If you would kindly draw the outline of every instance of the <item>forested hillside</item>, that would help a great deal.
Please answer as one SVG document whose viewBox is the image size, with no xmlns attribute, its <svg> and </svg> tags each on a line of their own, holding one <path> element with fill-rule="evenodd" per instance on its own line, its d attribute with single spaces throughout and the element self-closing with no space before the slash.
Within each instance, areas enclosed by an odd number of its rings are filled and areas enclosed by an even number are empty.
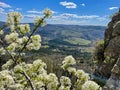
<svg viewBox="0 0 120 90">
<path fill-rule="evenodd" d="M 39 52 L 43 55 L 43 54 L 47 54 L 56 53 L 68 55 L 70 54 L 76 57 L 77 58 L 83 56 L 81 57 L 86 57 L 87 59 L 86 54 L 88 57 L 89 58 L 91 52 L 94 46 L 94 42 L 96 42 L 98 40 L 103 39 L 104 35 L 105 26 L 88 26 L 72 25 L 53 25 L 49 24 L 45 26 L 46 27 L 39 28 L 37 32 L 36 33 L 40 34 L 42 38 L 42 46 Z M 35 24 L 30 23 L 29 24 L 32 29 L 34 25 Z M 4 23 L 5 22 L 0 22 L 0 26 L 2 26 Z M 6 32 L 8 31 L 7 29 Z"/>
</svg>

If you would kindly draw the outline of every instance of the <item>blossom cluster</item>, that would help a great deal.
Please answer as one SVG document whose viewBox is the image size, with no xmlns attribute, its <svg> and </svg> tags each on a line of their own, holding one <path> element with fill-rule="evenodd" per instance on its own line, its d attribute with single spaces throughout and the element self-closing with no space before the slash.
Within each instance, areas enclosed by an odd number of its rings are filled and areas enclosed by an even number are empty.
<svg viewBox="0 0 120 90">
<path fill-rule="evenodd" d="M 63 76 L 60 78 L 61 87 L 60 85 L 59 90 L 70 90 L 71 84 L 71 79 L 70 81 L 69 77 Z"/>
<path fill-rule="evenodd" d="M 14 32 L 12 33 L 11 33 L 5 36 L 5 39 L 7 43 L 11 43 L 17 41 L 18 35 L 18 33 Z"/>
<path fill-rule="evenodd" d="M 10 75 L 10 71 L 6 70 L 4 70 L 0 72 L 0 90 L 6 90 L 4 89 L 8 87 L 13 84 L 14 84 L 14 80 L 12 76 Z M 5 87 L 6 85 L 7 87 Z"/>
<path fill-rule="evenodd" d="M 77 79 L 75 83 L 76 84 L 72 86 L 73 88 L 73 90 L 75 89 L 76 90 L 101 90 L 100 86 L 96 83 L 95 82 L 90 80 L 89 74 L 84 72 L 85 71 L 78 69 L 80 70 L 75 70 L 77 69 L 71 66 L 77 63 L 76 62 L 74 58 L 70 55 L 70 56 L 65 57 L 64 61 L 62 63 L 63 65 L 62 66 L 63 70 L 67 71 L 66 70 L 70 73 L 68 74 L 75 76 Z M 62 81 L 61 79 L 62 83 L 67 83 L 65 82 L 67 82 L 68 86 L 67 85 L 67 89 L 61 89 L 66 87 L 64 86 L 66 85 L 62 84 L 61 85 L 60 89 L 61 88 L 60 90 L 70 90 L 71 86 L 70 81 L 71 83 L 71 79 L 70 79 L 67 77 L 62 77 Z"/>
<path fill-rule="evenodd" d="M 30 28 L 29 24 L 20 24 L 22 25 L 18 25 L 18 27 L 16 28 L 18 28 L 20 33 L 22 34 L 26 34 L 26 33 L 30 32 Z"/>
<path fill-rule="evenodd" d="M 97 84 L 93 81 L 89 81 L 91 80 L 87 81 L 82 85 L 82 90 L 102 90 L 102 88 Z"/>
<path fill-rule="evenodd" d="M 4 70 L 8 69 L 14 64 L 13 60 L 9 59 L 11 60 L 9 60 L 4 64 L 2 66 L 3 71 Z"/>
<path fill-rule="evenodd" d="M 31 86 L 28 86 L 27 82 L 24 76 L 19 73 L 23 73 L 21 72 L 26 71 L 27 74 L 31 79 L 35 86 L 37 90 L 45 90 L 45 87 L 48 90 L 71 90 L 71 88 L 72 82 L 70 78 L 65 76 L 61 76 L 60 79 L 53 73 L 49 73 L 49 75 L 46 70 L 47 66 L 46 63 L 45 63 L 40 59 L 36 59 L 38 60 L 32 61 L 34 62 L 30 64 L 26 64 L 24 61 L 21 65 L 17 65 L 12 69 L 10 70 L 12 71 L 8 71 L 7 65 L 9 66 L 13 64 L 13 61 L 9 60 L 7 63 L 2 66 L 4 70 L 0 72 L 0 81 L 1 79 L 0 83 L 2 90 L 5 85 L 11 90 L 13 89 L 16 90 L 23 90 L 23 89 L 27 90 L 31 90 L 30 87 Z M 89 80 L 90 79 L 88 74 L 86 73 L 82 70 L 77 70 L 75 74 L 76 77 L 78 78 L 73 89 L 74 90 L 101 90 L 101 88 L 98 84 L 93 81 Z M 3 78 L 5 78 L 4 81 L 3 80 L 2 82 Z M 6 85 L 6 81 L 8 84 Z M 11 76 L 13 75 L 14 77 Z M 15 83 L 16 82 L 18 83 Z"/>
<path fill-rule="evenodd" d="M 10 32 L 5 35 L 4 40 L 6 41 L 7 45 L 6 49 L 13 55 L 16 55 L 24 46 L 25 44 L 26 46 L 25 48 L 28 50 L 34 50 L 32 49 L 36 50 L 40 49 L 41 45 L 41 39 L 40 35 L 33 35 L 29 37 L 30 33 L 32 32 L 30 27 L 29 24 L 20 24 L 20 19 L 21 21 L 22 15 L 18 12 L 11 12 L 8 14 L 7 23 L 8 27 L 10 28 Z M 1 54 L 6 54 L 6 52 L 3 47 L 0 49 Z M 0 34 L 2 34 L 5 32 L 2 30 L 0 30 Z M 44 18 L 43 21 L 45 21 Z M 43 22 L 38 22 L 41 23 Z"/>
<path fill-rule="evenodd" d="M 46 17 L 47 18 L 51 17 L 52 15 L 52 11 L 51 10 L 47 8 L 47 9 L 44 10 L 43 13 Z"/>
<path fill-rule="evenodd" d="M 68 55 L 70 56 L 65 57 L 64 61 L 61 63 L 64 65 L 60 66 L 65 70 L 67 70 L 69 66 L 76 64 L 76 62 L 74 58 L 73 59 L 72 55 Z"/>
<path fill-rule="evenodd" d="M 17 12 L 10 12 L 9 14 L 8 12 L 7 24 L 12 25 L 20 23 L 20 20 L 22 17 L 21 13 Z"/>
</svg>

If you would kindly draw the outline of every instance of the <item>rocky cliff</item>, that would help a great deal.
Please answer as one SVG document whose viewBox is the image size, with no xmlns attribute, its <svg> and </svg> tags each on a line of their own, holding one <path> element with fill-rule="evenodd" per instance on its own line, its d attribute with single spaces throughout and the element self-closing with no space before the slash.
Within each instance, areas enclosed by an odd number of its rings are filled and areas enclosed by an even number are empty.
<svg viewBox="0 0 120 90">
<path fill-rule="evenodd" d="M 120 90 L 120 9 L 119 12 L 114 14 L 111 21 L 110 21 L 106 30 L 105 29 L 104 42 L 103 52 L 100 54 L 105 58 L 101 58 L 101 60 L 98 67 L 95 71 L 94 73 L 97 75 L 99 74 L 101 76 L 109 78 L 107 81 L 106 85 L 104 89 L 105 90 Z"/>
</svg>

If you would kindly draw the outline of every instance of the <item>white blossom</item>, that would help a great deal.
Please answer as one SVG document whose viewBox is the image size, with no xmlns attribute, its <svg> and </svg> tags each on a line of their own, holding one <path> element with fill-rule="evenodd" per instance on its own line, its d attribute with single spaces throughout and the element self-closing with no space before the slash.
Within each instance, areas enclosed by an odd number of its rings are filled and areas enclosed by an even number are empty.
<svg viewBox="0 0 120 90">
<path fill-rule="evenodd" d="M 36 27 L 37 26 L 42 25 L 40 26 L 45 26 L 46 25 L 46 21 L 44 20 L 42 19 L 44 18 L 36 17 L 34 22 L 35 22 Z"/>
<path fill-rule="evenodd" d="M 9 88 L 11 90 L 23 90 L 24 88 L 25 87 L 21 84 L 13 84 L 15 85 L 10 85 Z"/>
<path fill-rule="evenodd" d="M 85 72 L 82 70 L 77 70 L 76 75 L 79 79 L 80 78 L 85 75 Z"/>
<path fill-rule="evenodd" d="M 37 81 L 35 84 L 37 89 L 40 90 L 44 90 L 42 87 L 46 85 L 41 81 Z"/>
<path fill-rule="evenodd" d="M 34 44 L 32 43 L 29 44 L 25 47 L 29 50 L 35 49 L 34 48 Z"/>
<path fill-rule="evenodd" d="M 77 70 L 76 74 L 77 78 L 81 80 L 82 81 L 86 81 L 90 79 L 89 74 L 86 73 L 82 70 Z"/>
<path fill-rule="evenodd" d="M 4 31 L 2 30 L 0 30 L 0 35 L 4 34 Z"/>
<path fill-rule="evenodd" d="M 42 62 L 42 60 L 38 59 L 34 61 L 33 64 L 34 66 L 38 66 L 38 67 L 42 68 L 46 67 L 45 68 L 47 67 L 46 63 Z"/>
<path fill-rule="evenodd" d="M 14 80 L 12 76 L 9 74 L 11 72 L 7 70 L 4 70 L 0 72 L 0 86 L 6 86 L 4 85 L 10 86 L 8 85 L 14 84 Z"/>
<path fill-rule="evenodd" d="M 10 51 L 15 51 L 15 49 L 17 46 L 17 44 L 16 43 L 12 43 L 6 48 Z"/>
<path fill-rule="evenodd" d="M 41 46 L 41 43 L 34 43 L 34 48 L 32 49 L 36 50 L 39 50 Z"/>
<path fill-rule="evenodd" d="M 68 55 L 70 56 L 65 57 L 64 61 L 61 63 L 64 65 L 60 66 L 65 70 L 67 70 L 68 67 L 72 65 L 76 64 L 76 62 L 74 58 L 73 59 L 72 55 Z"/>
<path fill-rule="evenodd" d="M 76 62 L 74 58 L 72 58 L 74 57 L 70 55 L 66 57 L 65 58 L 63 62 L 62 61 L 63 64 L 66 63 L 70 65 L 72 65 L 76 64 Z"/>
<path fill-rule="evenodd" d="M 20 20 L 22 17 L 21 13 L 17 12 L 12 12 L 8 13 L 7 23 L 11 25 L 16 24 L 14 23 L 18 24 L 20 21 Z"/>
<path fill-rule="evenodd" d="M 6 50 L 2 47 L 1 46 L 0 51 L 1 55 L 5 55 L 6 54 Z"/>
<path fill-rule="evenodd" d="M 8 69 L 12 64 L 13 66 L 14 61 L 10 59 L 11 60 L 9 60 L 4 64 L 2 66 L 3 71 L 4 69 Z"/>
<path fill-rule="evenodd" d="M 40 49 L 41 45 L 40 43 L 30 43 L 26 46 L 28 50 L 32 50 L 32 49 L 36 50 Z"/>
<path fill-rule="evenodd" d="M 9 26 L 11 27 L 10 28 L 11 32 L 15 31 L 15 25 L 13 24 Z"/>
<path fill-rule="evenodd" d="M 57 76 L 53 73 L 50 73 L 48 76 L 48 80 L 49 82 L 58 81 L 58 80 Z"/>
<path fill-rule="evenodd" d="M 59 82 L 58 84 L 58 79 L 56 75 L 54 73 L 50 73 L 47 77 L 47 86 L 48 90 L 56 90 L 58 86 Z"/>
<path fill-rule="evenodd" d="M 52 16 L 52 11 L 49 9 L 45 9 L 43 12 L 44 15 L 48 18 Z"/>
<path fill-rule="evenodd" d="M 11 15 L 11 13 L 8 14 L 7 22 L 8 24 L 13 25 L 15 24 L 14 19 Z"/>
<path fill-rule="evenodd" d="M 64 87 L 66 86 L 60 86 L 58 90 L 70 90 L 70 87 L 68 86 Z"/>
<path fill-rule="evenodd" d="M 86 81 L 82 86 L 82 90 L 102 90 L 98 84 L 93 81 Z"/>
<path fill-rule="evenodd" d="M 23 42 L 27 42 L 28 38 L 27 36 L 23 36 L 22 40 Z"/>
<path fill-rule="evenodd" d="M 37 43 L 35 42 L 41 42 L 41 36 L 37 34 L 38 35 L 35 35 L 31 37 L 32 41 L 33 42 Z"/>
<path fill-rule="evenodd" d="M 23 70 L 22 66 L 18 65 L 17 64 L 14 68 L 14 72 L 18 73 L 23 71 Z"/>
<path fill-rule="evenodd" d="M 17 44 L 20 45 L 23 43 L 23 39 L 22 38 L 18 38 L 16 41 Z"/>
<path fill-rule="evenodd" d="M 11 33 L 5 36 L 5 39 L 7 43 L 15 42 L 16 41 L 18 37 L 18 33 L 14 32 L 12 33 Z"/>
<path fill-rule="evenodd" d="M 46 77 L 48 77 L 47 73 L 43 73 L 45 74 L 40 74 L 38 75 L 39 81 L 42 81 L 45 85 L 47 82 L 48 78 Z"/>
<path fill-rule="evenodd" d="M 57 90 L 58 83 L 56 82 L 52 82 L 47 85 L 48 90 Z"/>
<path fill-rule="evenodd" d="M 39 68 L 38 70 L 39 74 L 45 75 L 47 75 L 47 71 L 43 68 Z M 46 76 L 46 77 L 47 77 L 48 76 Z"/>
<path fill-rule="evenodd" d="M 21 34 L 25 34 L 29 32 L 30 32 L 30 28 L 29 24 L 20 24 L 22 25 L 18 25 L 18 29 L 19 29 Z"/>
<path fill-rule="evenodd" d="M 73 75 L 77 74 L 76 73 L 76 68 L 70 67 L 67 68 L 67 69 L 69 73 L 71 73 Z"/>
<path fill-rule="evenodd" d="M 60 78 L 60 82 L 62 86 L 71 86 L 71 81 L 68 77 L 64 76 L 63 76 Z"/>
<path fill-rule="evenodd" d="M 32 69 L 33 68 L 33 64 L 26 64 L 25 67 L 26 70 Z"/>
</svg>

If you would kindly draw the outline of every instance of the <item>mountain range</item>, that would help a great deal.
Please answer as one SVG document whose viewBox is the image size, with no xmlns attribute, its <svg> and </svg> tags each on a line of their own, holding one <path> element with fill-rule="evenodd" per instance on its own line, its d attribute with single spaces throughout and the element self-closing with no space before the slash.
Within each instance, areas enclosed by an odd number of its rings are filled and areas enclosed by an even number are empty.
<svg viewBox="0 0 120 90">
<path fill-rule="evenodd" d="M 38 33 L 42 36 L 43 42 L 44 44 L 45 42 L 51 44 L 51 43 L 55 43 L 60 45 L 61 44 L 79 45 L 88 45 L 93 44 L 91 43 L 97 40 L 102 39 L 103 39 L 104 35 L 104 32 L 106 27 L 104 26 L 88 26 L 72 25 L 52 25 L 48 24 L 47 26 L 40 28 L 39 29 L 37 32 Z M 31 25 L 32 27 L 32 24 Z"/>
<path fill-rule="evenodd" d="M 94 51 L 90 49 L 92 48 L 90 47 L 93 47 L 93 43 L 98 40 L 103 39 L 104 35 L 104 32 L 106 27 L 104 26 L 92 26 L 76 25 L 60 25 L 58 24 L 54 25 L 56 24 L 53 25 L 49 24 L 44 27 L 39 27 L 36 33 L 36 34 L 40 34 L 42 38 L 42 46 L 40 50 L 39 51 L 40 54 L 41 52 L 45 54 L 58 53 L 63 54 L 72 55 L 76 57 L 80 56 L 79 55 L 79 54 L 81 55 L 85 53 L 85 52 Z M 31 30 L 34 26 L 34 24 L 33 23 L 29 23 L 29 24 L 31 28 Z M 4 23 L 5 22 L 0 22 L 0 28 Z M 86 57 L 86 53 L 84 56 Z"/>
</svg>

